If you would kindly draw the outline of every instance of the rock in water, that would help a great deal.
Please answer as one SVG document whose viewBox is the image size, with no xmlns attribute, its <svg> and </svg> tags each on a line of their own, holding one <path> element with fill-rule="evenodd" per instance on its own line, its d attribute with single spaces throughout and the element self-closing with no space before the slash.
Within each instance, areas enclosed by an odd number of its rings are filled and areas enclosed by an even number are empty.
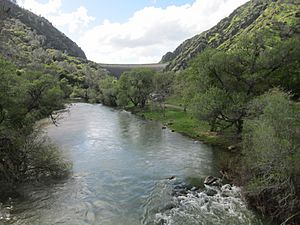
<svg viewBox="0 0 300 225">
<path fill-rule="evenodd" d="M 212 189 L 207 189 L 203 192 L 208 196 L 213 196 L 217 194 L 218 192 L 216 190 Z"/>
<path fill-rule="evenodd" d="M 213 186 L 217 186 L 221 187 L 222 185 L 222 180 L 219 178 L 211 176 L 207 176 L 204 181 L 205 186 L 206 185 Z"/>
</svg>

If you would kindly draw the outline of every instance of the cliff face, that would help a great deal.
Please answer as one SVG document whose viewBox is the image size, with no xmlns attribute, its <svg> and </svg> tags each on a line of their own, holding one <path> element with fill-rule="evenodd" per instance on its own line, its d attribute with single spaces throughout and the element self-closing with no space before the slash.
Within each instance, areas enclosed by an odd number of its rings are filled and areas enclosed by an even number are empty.
<svg viewBox="0 0 300 225">
<path fill-rule="evenodd" d="M 86 59 L 85 53 L 82 50 L 76 43 L 71 40 L 65 35 L 54 27 L 49 21 L 42 17 L 38 16 L 31 12 L 22 8 L 8 0 L 0 0 L 0 30 L 2 35 L 3 28 L 5 25 L 5 23 L 12 23 L 13 20 L 17 23 L 20 23 L 27 27 L 33 32 L 37 35 L 41 36 L 43 39 L 40 46 L 44 49 L 55 49 L 64 52 L 69 55 Z"/>
<path fill-rule="evenodd" d="M 161 62 L 168 63 L 167 70 L 171 70 L 176 71 L 184 69 L 187 67 L 189 61 L 206 48 L 208 47 L 215 48 L 223 48 L 228 49 L 243 35 L 256 32 L 263 28 L 273 32 L 273 36 L 279 36 L 282 38 L 294 35 L 299 35 L 299 25 L 300 11 L 299 13 L 300 4 L 298 0 L 251 0 L 234 11 L 229 17 L 225 18 L 212 28 L 183 42 L 180 46 L 176 48 L 174 52 L 169 52 L 163 56 Z"/>
</svg>

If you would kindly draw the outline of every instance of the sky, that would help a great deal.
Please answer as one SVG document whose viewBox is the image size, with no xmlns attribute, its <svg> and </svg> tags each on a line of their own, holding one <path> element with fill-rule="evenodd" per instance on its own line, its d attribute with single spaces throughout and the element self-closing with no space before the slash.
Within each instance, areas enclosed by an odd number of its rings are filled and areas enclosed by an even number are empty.
<svg viewBox="0 0 300 225">
<path fill-rule="evenodd" d="M 173 51 L 185 40 L 210 28 L 215 25 L 223 18 L 227 16 L 236 8 L 249 0 L 17 0 L 19 5 L 33 12 L 46 18 L 57 28 L 64 33 L 79 45 L 86 54 L 88 59 L 92 60 L 99 63 L 154 63 L 159 62 L 162 56 L 169 51 Z"/>
</svg>

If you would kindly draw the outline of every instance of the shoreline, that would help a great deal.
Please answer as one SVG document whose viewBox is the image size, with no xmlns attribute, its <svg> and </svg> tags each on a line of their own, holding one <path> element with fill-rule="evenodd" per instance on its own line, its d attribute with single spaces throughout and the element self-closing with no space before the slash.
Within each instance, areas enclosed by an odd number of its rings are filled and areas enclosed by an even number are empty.
<svg viewBox="0 0 300 225">
<path fill-rule="evenodd" d="M 169 128 L 173 132 L 179 133 L 196 141 L 202 142 L 204 144 L 209 145 L 216 148 L 216 150 L 222 152 L 222 159 L 217 159 L 217 163 L 221 170 L 220 173 L 223 177 L 222 179 L 228 180 L 230 184 L 240 187 L 241 191 L 241 197 L 245 202 L 248 208 L 256 214 L 260 215 L 263 220 L 268 221 L 272 221 L 272 218 L 272 217 L 264 214 L 259 211 L 260 204 L 259 206 L 252 200 L 259 196 L 250 198 L 244 188 L 246 183 L 242 176 L 244 176 L 240 173 L 241 152 L 241 148 L 237 142 L 230 142 L 230 140 L 223 140 L 227 138 L 225 135 L 221 136 L 216 135 L 212 140 L 203 135 L 196 135 L 196 136 L 192 133 L 182 131 L 177 129 L 174 125 L 177 121 L 173 119 L 172 124 L 168 123 L 168 117 L 157 117 L 152 115 L 153 111 L 146 109 L 142 110 L 135 108 L 126 108 L 125 110 L 130 112 L 135 115 L 147 120 L 160 122 L 162 125 L 162 129 Z M 157 110 L 156 113 L 160 113 Z M 274 221 L 276 225 L 276 221 Z"/>
</svg>

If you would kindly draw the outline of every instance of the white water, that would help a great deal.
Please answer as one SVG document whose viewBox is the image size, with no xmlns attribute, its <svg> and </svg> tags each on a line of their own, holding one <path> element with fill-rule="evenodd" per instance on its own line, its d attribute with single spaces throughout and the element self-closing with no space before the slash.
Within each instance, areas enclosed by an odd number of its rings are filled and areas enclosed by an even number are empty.
<svg viewBox="0 0 300 225">
<path fill-rule="evenodd" d="M 175 207 L 171 209 L 156 214 L 156 224 L 173 225 L 177 225 L 181 224 L 190 225 L 196 225 L 221 224 L 225 225 L 242 224 L 263 224 L 247 207 L 241 196 L 241 192 L 240 188 L 226 184 L 220 188 L 206 187 L 207 190 L 212 189 L 218 192 L 213 196 L 207 195 L 204 190 L 200 191 L 189 191 L 187 195 L 178 196 L 173 198 L 173 200 Z"/>
</svg>

